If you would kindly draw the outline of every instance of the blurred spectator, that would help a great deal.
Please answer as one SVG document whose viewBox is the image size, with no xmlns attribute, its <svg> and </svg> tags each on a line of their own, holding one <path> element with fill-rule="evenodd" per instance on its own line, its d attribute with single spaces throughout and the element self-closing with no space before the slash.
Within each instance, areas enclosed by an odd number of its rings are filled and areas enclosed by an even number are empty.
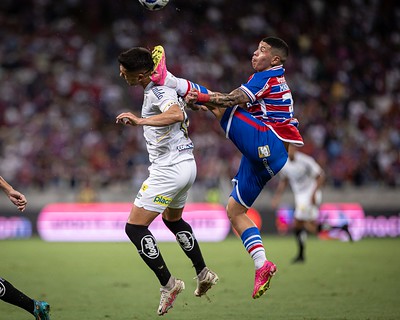
<svg viewBox="0 0 400 320">
<path fill-rule="evenodd" d="M 147 165 L 146 150 L 140 138 L 142 129 L 124 131 L 114 124 L 115 116 L 121 111 L 140 107 L 142 96 L 133 88 L 127 94 L 121 90 L 118 66 L 114 56 L 123 49 L 144 44 L 150 47 L 161 43 L 166 49 L 169 68 L 172 72 L 221 91 L 226 91 L 247 81 L 242 75 L 251 73 L 248 46 L 256 49 L 259 37 L 278 36 L 287 41 L 291 49 L 291 56 L 286 67 L 295 102 L 295 111 L 306 144 L 302 151 L 311 155 L 326 168 L 327 184 L 337 187 L 375 185 L 398 187 L 400 182 L 400 5 L 394 0 L 379 1 L 341 0 L 333 2 L 310 0 L 301 2 L 256 0 L 244 6 L 242 1 L 204 0 L 195 1 L 173 0 L 163 10 L 156 12 L 145 11 L 135 0 L 110 1 L 72 0 L 49 1 L 29 0 L 17 1 L 5 0 L 0 3 L 0 163 L 5 178 L 16 186 L 39 188 L 66 187 L 78 190 L 90 179 L 90 185 L 95 188 L 118 183 L 136 184 Z M 215 189 L 221 179 L 229 179 L 237 168 L 239 156 L 231 143 L 227 143 L 217 123 L 209 119 L 207 114 L 189 113 L 198 167 L 197 183 Z"/>
</svg>

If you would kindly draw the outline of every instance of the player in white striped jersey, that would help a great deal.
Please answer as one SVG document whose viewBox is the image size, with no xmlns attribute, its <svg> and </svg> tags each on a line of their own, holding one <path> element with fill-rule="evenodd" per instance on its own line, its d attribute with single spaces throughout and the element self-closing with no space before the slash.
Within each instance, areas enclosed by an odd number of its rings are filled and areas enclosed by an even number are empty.
<svg viewBox="0 0 400 320">
<path fill-rule="evenodd" d="M 197 287 L 194 294 L 199 297 L 205 294 L 218 280 L 218 276 L 206 267 L 199 245 L 189 224 L 182 219 L 182 214 L 188 195 L 188 191 L 195 180 L 197 171 L 193 151 L 194 146 L 188 135 L 188 120 L 185 112 L 179 101 L 175 90 L 162 86 L 155 86 L 150 77 L 155 65 L 152 54 L 148 49 L 137 47 L 121 53 L 118 57 L 120 68 L 120 75 L 131 86 L 140 85 L 144 90 L 144 99 L 140 118 L 131 112 L 125 112 L 118 115 L 116 119 L 117 123 L 135 126 L 142 125 L 150 161 L 149 176 L 143 183 L 137 195 L 131 210 L 125 229 L 128 236 L 137 249 L 144 262 L 153 270 L 161 285 L 161 297 L 159 307 L 157 311 L 159 315 L 165 314 L 171 308 L 177 296 L 184 288 L 184 282 L 172 276 L 166 265 L 160 252 L 156 240 L 147 226 L 161 213 L 163 221 L 175 236 L 177 241 L 187 256 L 192 262 L 197 274 Z"/>
</svg>

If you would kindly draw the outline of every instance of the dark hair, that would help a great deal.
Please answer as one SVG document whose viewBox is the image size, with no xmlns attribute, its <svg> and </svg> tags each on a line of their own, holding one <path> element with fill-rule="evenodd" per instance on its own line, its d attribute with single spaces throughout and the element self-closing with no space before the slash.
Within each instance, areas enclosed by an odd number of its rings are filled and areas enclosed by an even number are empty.
<svg viewBox="0 0 400 320">
<path fill-rule="evenodd" d="M 118 60 L 121 65 L 129 72 L 142 71 L 149 71 L 154 68 L 154 64 L 151 53 L 148 49 L 140 47 L 135 47 L 123 52 L 118 56 Z"/>
<path fill-rule="evenodd" d="M 271 48 L 276 50 L 281 59 L 282 63 L 286 61 L 286 60 L 289 55 L 289 47 L 285 41 L 279 38 L 275 37 L 267 37 L 261 40 L 271 46 Z"/>
</svg>

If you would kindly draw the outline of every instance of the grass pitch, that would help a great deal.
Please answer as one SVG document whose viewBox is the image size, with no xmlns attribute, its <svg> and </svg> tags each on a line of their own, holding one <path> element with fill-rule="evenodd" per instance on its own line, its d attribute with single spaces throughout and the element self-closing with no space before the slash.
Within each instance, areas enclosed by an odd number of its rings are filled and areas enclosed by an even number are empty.
<svg viewBox="0 0 400 320">
<path fill-rule="evenodd" d="M 355 243 L 345 243 L 337 241 L 324 241 L 309 237 L 307 244 L 307 262 L 301 265 L 291 265 L 290 260 L 295 254 L 295 243 L 293 237 L 274 237 L 263 235 L 268 257 L 278 265 L 278 272 L 271 282 L 271 289 L 258 300 L 251 299 L 254 273 L 252 261 L 245 251 L 239 239 L 233 236 L 220 243 L 201 243 L 203 254 L 209 267 L 218 273 L 221 281 L 209 292 L 210 302 L 204 297 L 198 298 L 193 295 L 196 282 L 193 278 L 195 273 L 189 261 L 176 243 L 160 243 L 159 247 L 172 273 L 185 281 L 186 290 L 178 296 L 174 307 L 163 318 L 178 320 L 262 319 L 307 320 L 332 319 L 388 320 L 400 319 L 400 239 L 365 239 Z M 160 319 L 156 312 L 159 300 L 159 284 L 155 276 L 145 265 L 130 242 L 118 243 L 47 243 L 38 239 L 24 240 L 0 241 L 0 275 L 31 297 L 48 301 L 52 308 L 52 320 L 96 319 L 115 320 Z M 34 318 L 23 310 L 0 301 L 0 320 L 30 320 Z"/>
</svg>

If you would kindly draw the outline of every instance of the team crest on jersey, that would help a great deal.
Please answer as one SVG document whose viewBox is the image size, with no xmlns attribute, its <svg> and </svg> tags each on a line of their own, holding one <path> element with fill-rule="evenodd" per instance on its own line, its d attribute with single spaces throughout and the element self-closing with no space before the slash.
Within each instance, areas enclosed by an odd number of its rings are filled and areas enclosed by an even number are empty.
<svg viewBox="0 0 400 320">
<path fill-rule="evenodd" d="M 176 234 L 176 238 L 183 250 L 187 251 L 191 251 L 193 249 L 194 245 L 194 237 L 190 232 L 186 231 L 181 231 Z"/>
<path fill-rule="evenodd" d="M 157 195 L 153 200 L 153 202 L 161 205 L 166 207 L 171 203 L 172 199 L 173 198 L 166 197 L 162 195 Z"/>
<path fill-rule="evenodd" d="M 258 147 L 258 150 L 259 158 L 265 158 L 270 156 L 270 149 L 268 145 L 264 145 L 266 146 L 262 146 Z"/>
<path fill-rule="evenodd" d="M 158 247 L 154 238 L 152 235 L 145 235 L 141 240 L 141 251 L 138 253 L 143 254 L 150 259 L 155 259 L 159 256 L 159 252 Z"/>
<path fill-rule="evenodd" d="M 141 188 L 137 194 L 136 197 L 136 199 L 141 199 L 143 195 L 142 192 L 144 192 L 148 189 L 148 185 L 146 184 L 142 184 Z"/>
</svg>

